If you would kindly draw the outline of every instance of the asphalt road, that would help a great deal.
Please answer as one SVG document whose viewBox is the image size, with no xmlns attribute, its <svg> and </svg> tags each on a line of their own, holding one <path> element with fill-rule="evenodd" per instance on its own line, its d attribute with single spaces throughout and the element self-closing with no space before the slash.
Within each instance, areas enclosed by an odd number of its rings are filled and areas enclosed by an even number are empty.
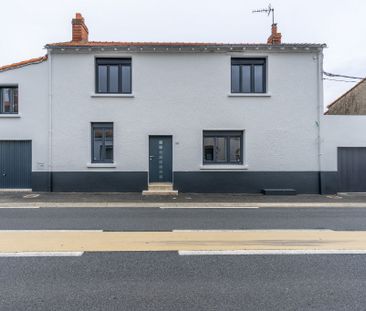
<svg viewBox="0 0 366 311">
<path fill-rule="evenodd" d="M 80 257 L 34 257 L 12 258 L 0 257 L 0 311 L 27 310 L 104 310 L 177 310 L 331 310 L 366 310 L 366 255 L 267 255 L 181 256 L 176 252 L 117 252 L 113 253 L 85 253 Z M 97 229 L 116 231 L 163 231 L 177 229 L 307 229 L 366 230 L 366 208 L 295 208 L 225 209 L 170 209 L 148 208 L 42 208 L 38 209 L 0 209 L 0 230 L 90 230 Z"/>
<path fill-rule="evenodd" d="M 360 208 L 273 208 L 247 209 L 170 209 L 148 208 L 42 208 L 40 209 L 0 209 L 0 230 L 60 230 L 64 229 L 83 230 L 142 231 L 163 231 L 177 229 L 266 229 L 321 229 L 344 230 L 366 230 L 366 209 Z"/>
<path fill-rule="evenodd" d="M 89 310 L 168 310 L 200 310 L 366 310 L 366 261 L 364 256 L 355 255 L 267 256 L 180 256 L 175 253 L 89 253 L 77 258 L 0 258 L 0 311 L 25 310 Z"/>
</svg>

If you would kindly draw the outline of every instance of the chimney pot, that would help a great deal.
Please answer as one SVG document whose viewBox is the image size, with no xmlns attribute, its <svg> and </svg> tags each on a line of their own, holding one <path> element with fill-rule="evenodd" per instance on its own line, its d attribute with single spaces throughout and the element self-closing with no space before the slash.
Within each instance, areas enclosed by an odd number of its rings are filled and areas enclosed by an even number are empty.
<svg viewBox="0 0 366 311">
<path fill-rule="evenodd" d="M 72 19 L 72 41 L 75 42 L 87 42 L 88 40 L 88 34 L 89 32 L 87 27 L 84 21 L 84 19 L 80 13 L 76 13 L 75 17 L 76 18 Z"/>
<path fill-rule="evenodd" d="M 267 41 L 268 44 L 281 44 L 282 38 L 282 34 L 278 32 L 277 31 L 277 24 L 273 23 L 275 24 L 272 24 L 271 33 Z"/>
</svg>

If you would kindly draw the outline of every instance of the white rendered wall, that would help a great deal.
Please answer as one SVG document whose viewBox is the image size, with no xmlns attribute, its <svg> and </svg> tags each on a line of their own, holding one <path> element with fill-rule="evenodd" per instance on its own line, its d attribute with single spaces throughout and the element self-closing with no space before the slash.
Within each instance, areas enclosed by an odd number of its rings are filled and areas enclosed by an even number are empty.
<svg viewBox="0 0 366 311">
<path fill-rule="evenodd" d="M 48 61 L 42 63 L 30 65 L 16 69 L 0 72 L 0 86 L 9 85 L 18 85 L 19 97 L 19 118 L 4 117 L 4 115 L 0 115 L 0 140 L 32 140 L 32 171 L 48 170 L 48 75 Z"/>
<path fill-rule="evenodd" d="M 337 171 L 337 147 L 366 147 L 366 116 L 334 115 L 324 115 L 321 120 L 322 146 L 321 167 L 323 171 Z"/>
<path fill-rule="evenodd" d="M 173 135 L 173 171 L 199 171 L 202 164 L 202 131 L 213 129 L 245 130 L 245 163 L 251 171 L 318 171 L 317 130 L 316 126 L 318 101 L 317 68 L 317 53 L 263 53 L 259 52 L 255 54 L 246 53 L 229 55 L 224 53 L 178 54 L 161 53 L 107 54 L 53 54 L 52 60 L 53 84 L 53 167 L 55 171 L 73 171 L 96 170 L 86 167 L 91 158 L 90 135 L 90 122 L 114 122 L 114 157 L 117 167 L 109 170 L 124 171 L 148 171 L 148 135 Z M 132 87 L 134 98 L 95 98 L 91 96 L 95 90 L 95 56 L 102 57 L 132 57 Z M 228 97 L 230 90 L 230 61 L 232 56 L 238 57 L 268 57 L 268 91 L 271 97 Z"/>
</svg>

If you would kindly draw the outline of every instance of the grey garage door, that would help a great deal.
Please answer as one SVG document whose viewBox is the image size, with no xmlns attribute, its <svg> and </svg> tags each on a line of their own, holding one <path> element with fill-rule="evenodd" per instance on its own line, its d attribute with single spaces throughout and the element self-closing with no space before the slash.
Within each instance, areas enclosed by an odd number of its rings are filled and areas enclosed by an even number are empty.
<svg viewBox="0 0 366 311">
<path fill-rule="evenodd" d="M 339 191 L 344 192 L 366 192 L 366 147 L 338 147 L 338 173 Z"/>
<path fill-rule="evenodd" d="M 0 141 L 0 188 L 31 188 L 31 141 Z"/>
</svg>

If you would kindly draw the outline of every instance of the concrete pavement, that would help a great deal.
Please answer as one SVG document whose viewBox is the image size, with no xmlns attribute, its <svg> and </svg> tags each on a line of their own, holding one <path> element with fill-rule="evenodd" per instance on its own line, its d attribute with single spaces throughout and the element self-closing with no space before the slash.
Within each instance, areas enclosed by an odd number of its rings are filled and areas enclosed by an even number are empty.
<svg viewBox="0 0 366 311">
<path fill-rule="evenodd" d="M 281 207 L 361 207 L 366 208 L 366 195 L 362 194 L 318 195 L 274 196 L 266 196 L 258 194 L 224 194 L 208 193 L 204 194 L 190 193 L 180 193 L 178 197 L 154 196 L 145 197 L 138 193 L 50 193 L 42 192 L 38 193 L 16 192 L 0 192 L 0 207 L 13 207 L 18 206 L 29 207 L 33 206 L 38 207 L 174 207 L 232 206 Z"/>
</svg>

